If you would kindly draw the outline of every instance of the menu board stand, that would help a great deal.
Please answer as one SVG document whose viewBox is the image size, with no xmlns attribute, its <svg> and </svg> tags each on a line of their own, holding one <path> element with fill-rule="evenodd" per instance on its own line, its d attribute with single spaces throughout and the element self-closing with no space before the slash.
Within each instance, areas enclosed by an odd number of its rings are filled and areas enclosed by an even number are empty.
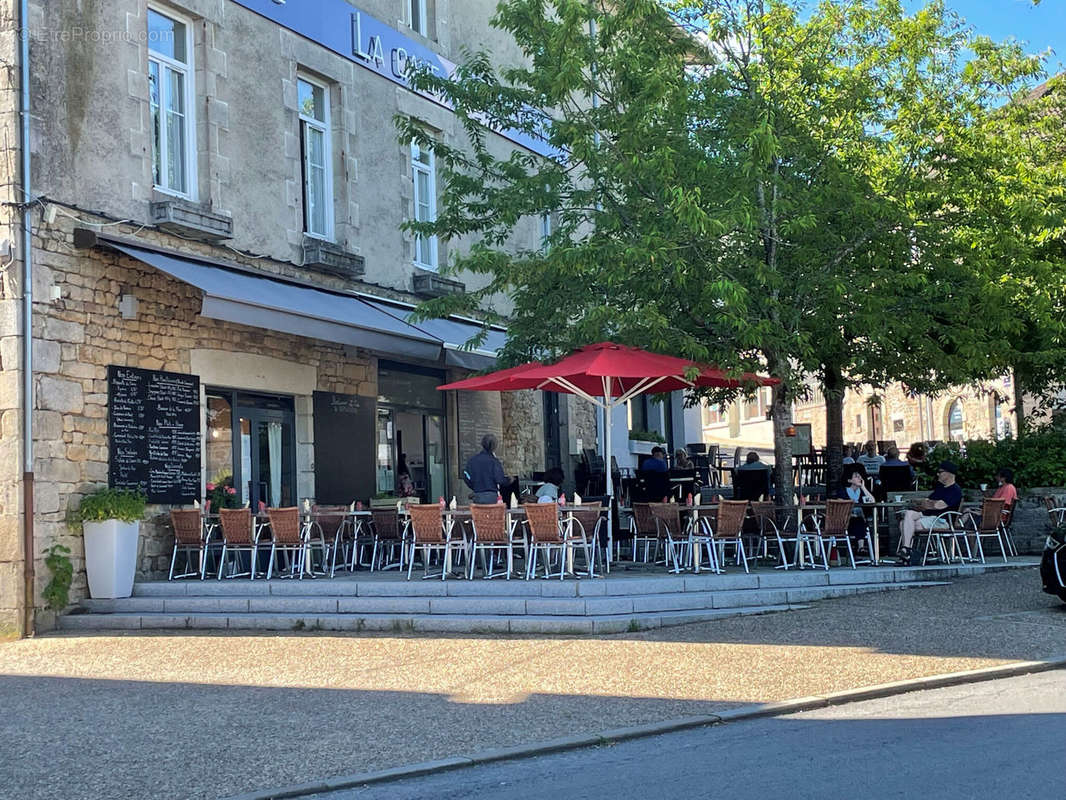
<svg viewBox="0 0 1066 800">
<path fill-rule="evenodd" d="M 198 376 L 112 365 L 108 367 L 109 419 L 109 485 L 114 488 L 138 489 L 146 494 L 150 503 L 187 504 L 201 497 L 200 385 Z"/>
</svg>

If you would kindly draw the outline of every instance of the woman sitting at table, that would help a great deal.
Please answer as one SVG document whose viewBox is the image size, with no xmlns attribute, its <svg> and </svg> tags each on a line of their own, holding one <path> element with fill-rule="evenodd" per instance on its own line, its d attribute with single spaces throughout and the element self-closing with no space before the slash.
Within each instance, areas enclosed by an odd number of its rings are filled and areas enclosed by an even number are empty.
<svg viewBox="0 0 1066 800">
<path fill-rule="evenodd" d="M 563 471 L 558 467 L 553 467 L 545 472 L 545 483 L 536 491 L 536 503 L 547 503 L 558 502 L 561 486 L 565 477 Z"/>
<path fill-rule="evenodd" d="M 857 467 L 845 467 L 842 484 L 836 495 L 837 499 L 850 499 L 854 504 L 848 526 L 848 535 L 852 540 L 856 553 L 865 552 L 865 545 L 868 533 L 867 522 L 862 504 L 876 502 L 874 497 L 865 486 L 864 480 L 865 476 L 863 471 Z"/>
</svg>

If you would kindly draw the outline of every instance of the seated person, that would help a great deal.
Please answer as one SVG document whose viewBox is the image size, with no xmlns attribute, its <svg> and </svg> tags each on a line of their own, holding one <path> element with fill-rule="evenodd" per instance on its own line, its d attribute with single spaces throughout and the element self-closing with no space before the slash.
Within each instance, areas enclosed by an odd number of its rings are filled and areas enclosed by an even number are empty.
<svg viewBox="0 0 1066 800">
<path fill-rule="evenodd" d="M 926 447 L 924 443 L 920 442 L 916 442 L 911 445 L 906 456 L 906 459 L 912 470 L 916 472 L 924 469 L 926 464 Z"/>
<path fill-rule="evenodd" d="M 1004 510 L 1010 509 L 1016 503 L 1018 496 L 1017 490 L 1013 483 L 1013 471 L 1009 468 L 1002 468 L 996 473 L 997 487 L 991 496 L 992 499 L 1004 499 Z"/>
<path fill-rule="evenodd" d="M 912 480 L 914 476 L 914 471 L 912 466 L 907 461 L 901 460 L 898 448 L 893 445 L 886 450 L 886 454 L 882 466 L 906 466 L 910 468 Z"/>
<path fill-rule="evenodd" d="M 963 498 L 961 487 L 956 483 L 957 467 L 953 462 L 945 461 L 940 464 L 936 474 L 939 484 L 927 498 L 921 502 L 921 510 L 913 509 L 904 511 L 900 522 L 901 540 L 900 545 L 901 559 L 904 564 L 910 564 L 916 527 L 929 531 L 933 529 L 937 518 L 943 511 L 958 511 Z"/>
<path fill-rule="evenodd" d="M 862 473 L 857 467 L 851 467 L 844 470 L 842 485 L 835 496 L 839 499 L 850 499 L 854 504 L 848 526 L 848 534 L 852 541 L 856 553 L 865 552 L 865 548 L 868 528 L 864 510 L 861 504 L 875 502 L 875 498 L 866 487 Z"/>
<path fill-rule="evenodd" d="M 536 491 L 536 503 L 549 503 L 558 502 L 560 494 L 561 485 L 564 479 L 564 474 L 560 467 L 553 467 L 545 472 L 545 483 Z"/>
<path fill-rule="evenodd" d="M 768 493 L 770 471 L 771 467 L 760 460 L 759 454 L 754 451 L 748 451 L 745 463 L 736 468 L 734 478 L 734 499 L 758 500 L 764 495 Z M 748 473 L 763 473 L 757 477 L 746 477 Z"/>
<path fill-rule="evenodd" d="M 658 445 L 652 448 L 651 456 L 643 461 L 639 470 L 646 472 L 659 472 L 666 473 L 668 469 L 665 456 L 665 449 Z"/>
<path fill-rule="evenodd" d="M 842 462 L 844 465 L 848 465 L 856 463 L 854 456 L 853 448 L 849 445 L 846 444 L 842 446 Z"/>
<path fill-rule="evenodd" d="M 856 461 L 864 467 L 868 476 L 877 476 L 881 465 L 886 462 L 886 458 L 878 454 L 876 450 L 876 445 L 874 441 L 870 440 L 864 446 L 863 453 L 859 455 Z"/>
<path fill-rule="evenodd" d="M 691 460 L 686 449 L 679 449 L 675 451 L 675 468 L 681 470 L 691 470 L 695 469 L 695 465 Z"/>
</svg>

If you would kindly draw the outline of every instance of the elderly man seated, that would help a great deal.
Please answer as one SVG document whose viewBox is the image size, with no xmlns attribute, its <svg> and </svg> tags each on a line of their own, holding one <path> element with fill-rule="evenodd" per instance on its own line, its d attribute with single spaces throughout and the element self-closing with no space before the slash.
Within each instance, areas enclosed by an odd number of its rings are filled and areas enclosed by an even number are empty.
<svg viewBox="0 0 1066 800">
<path fill-rule="evenodd" d="M 937 477 L 939 484 L 925 500 L 921 501 L 920 510 L 911 509 L 904 512 L 900 522 L 901 540 L 901 563 L 912 564 L 912 550 L 916 529 L 920 528 L 926 531 L 946 527 L 944 522 L 937 523 L 937 517 L 945 511 L 958 511 L 963 498 L 962 489 L 956 482 L 957 467 L 953 462 L 945 461 L 938 466 Z"/>
</svg>

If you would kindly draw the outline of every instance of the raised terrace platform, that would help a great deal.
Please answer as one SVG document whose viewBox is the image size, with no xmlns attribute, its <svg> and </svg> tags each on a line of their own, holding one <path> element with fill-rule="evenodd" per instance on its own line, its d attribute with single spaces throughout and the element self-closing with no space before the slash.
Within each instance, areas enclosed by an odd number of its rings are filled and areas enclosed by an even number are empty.
<svg viewBox="0 0 1066 800">
<path fill-rule="evenodd" d="M 305 630 L 427 632 L 596 634 L 649 629 L 740 615 L 785 611 L 818 600 L 852 594 L 930 586 L 986 572 L 1037 566 L 1037 559 L 1023 557 L 1004 563 L 903 568 L 891 567 L 789 571 L 762 568 L 751 573 L 668 575 L 661 572 L 616 570 L 607 578 L 567 580 L 406 580 L 395 573 L 358 573 L 332 579 L 138 582 L 130 599 L 84 601 L 76 611 L 58 619 L 62 630 L 224 629 L 243 630 Z"/>
</svg>

